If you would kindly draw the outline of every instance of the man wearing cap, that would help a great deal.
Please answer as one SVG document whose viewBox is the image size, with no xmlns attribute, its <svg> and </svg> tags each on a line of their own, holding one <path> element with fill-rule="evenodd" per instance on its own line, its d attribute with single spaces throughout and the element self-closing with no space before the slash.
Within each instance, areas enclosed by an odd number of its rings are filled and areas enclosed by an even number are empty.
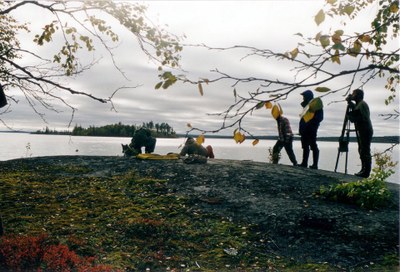
<svg viewBox="0 0 400 272">
<path fill-rule="evenodd" d="M 324 117 L 322 107 L 312 112 L 312 115 L 308 115 L 308 119 L 303 116 L 301 117 L 299 125 L 299 133 L 301 137 L 301 141 L 303 152 L 302 163 L 298 166 L 303 167 L 308 167 L 308 160 L 311 148 L 313 155 L 313 164 L 309 167 L 313 169 L 318 169 L 319 151 L 317 143 L 317 134 L 319 126 Z M 313 92 L 311 90 L 307 90 L 300 94 L 303 96 L 303 101 L 300 105 L 305 109 L 307 107 L 314 98 Z"/>
<path fill-rule="evenodd" d="M 366 178 L 370 175 L 372 161 L 370 148 L 373 134 L 373 129 L 372 124 L 370 118 L 370 113 L 368 104 L 364 100 L 364 92 L 360 89 L 356 89 L 346 99 L 351 110 L 348 115 L 349 120 L 354 123 L 357 135 L 358 143 L 358 150 L 360 158 L 362 165 L 362 170 L 354 175 Z M 355 104 L 351 101 L 355 101 Z"/>
</svg>

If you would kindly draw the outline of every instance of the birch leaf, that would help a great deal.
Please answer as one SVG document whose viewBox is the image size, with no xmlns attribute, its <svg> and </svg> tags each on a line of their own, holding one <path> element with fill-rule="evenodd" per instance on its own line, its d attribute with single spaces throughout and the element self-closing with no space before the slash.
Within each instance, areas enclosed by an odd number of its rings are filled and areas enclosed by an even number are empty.
<svg viewBox="0 0 400 272">
<path fill-rule="evenodd" d="M 334 63 L 341 64 L 341 62 L 339 56 L 336 54 L 331 57 L 331 61 Z"/>
<path fill-rule="evenodd" d="M 326 92 L 330 91 L 330 88 L 324 87 L 319 87 L 315 88 L 315 91 L 320 92 Z"/>
<path fill-rule="evenodd" d="M 155 87 L 155 89 L 158 89 L 162 86 L 163 82 L 161 82 L 157 83 L 157 85 Z"/>
<path fill-rule="evenodd" d="M 202 78 L 202 79 L 208 86 L 209 82 L 209 79 L 205 78 Z"/>
<path fill-rule="evenodd" d="M 293 60 L 294 59 L 297 57 L 297 56 L 299 52 L 298 48 L 293 49 L 290 53 Z"/>
<path fill-rule="evenodd" d="M 199 135 L 196 139 L 196 142 L 201 145 L 202 144 L 204 143 L 205 138 L 204 134 Z"/>
<path fill-rule="evenodd" d="M 322 35 L 324 36 L 320 36 L 319 40 L 323 48 L 326 48 L 330 43 L 330 39 L 328 38 L 331 38 L 327 35 Z"/>
<path fill-rule="evenodd" d="M 274 105 L 272 108 L 271 113 L 274 119 L 276 119 L 280 116 L 280 112 L 281 112 L 278 105 Z"/>
<path fill-rule="evenodd" d="M 240 132 L 241 131 L 235 130 L 234 135 L 234 139 L 236 143 L 242 143 L 245 139 L 245 135 Z"/>
<path fill-rule="evenodd" d="M 315 41 L 319 41 L 321 36 L 322 36 L 321 32 L 317 33 L 315 37 Z"/>
<path fill-rule="evenodd" d="M 266 102 L 260 101 L 262 102 L 257 103 L 256 108 L 257 109 L 259 109 L 263 107 L 265 103 Z"/>
<path fill-rule="evenodd" d="M 362 35 L 360 39 L 361 41 L 365 43 L 369 43 L 371 41 L 371 37 L 368 35 Z"/>
<path fill-rule="evenodd" d="M 259 143 L 259 139 L 255 139 L 252 143 L 253 146 L 257 145 Z"/>
<path fill-rule="evenodd" d="M 349 17 L 353 11 L 354 11 L 355 7 L 350 5 L 346 5 L 343 9 L 343 12 L 347 14 Z"/>
<path fill-rule="evenodd" d="M 340 58 L 339 56 L 339 52 L 340 51 L 336 50 L 335 53 L 331 58 L 332 62 L 335 63 L 341 64 Z"/>
<path fill-rule="evenodd" d="M 394 1 L 390 6 L 390 11 L 393 13 L 397 13 L 399 10 L 398 2 L 396 1 Z"/>
<path fill-rule="evenodd" d="M 203 95 L 203 88 L 201 83 L 199 81 L 198 86 L 199 92 L 202 97 Z"/>
<path fill-rule="evenodd" d="M 342 40 L 341 35 L 340 35 L 336 33 L 333 35 L 332 36 L 332 42 L 335 44 L 341 44 L 342 42 Z"/>
<path fill-rule="evenodd" d="M 317 14 L 314 19 L 315 19 L 316 24 L 319 25 L 325 20 L 325 14 L 323 10 L 321 9 Z"/>
</svg>

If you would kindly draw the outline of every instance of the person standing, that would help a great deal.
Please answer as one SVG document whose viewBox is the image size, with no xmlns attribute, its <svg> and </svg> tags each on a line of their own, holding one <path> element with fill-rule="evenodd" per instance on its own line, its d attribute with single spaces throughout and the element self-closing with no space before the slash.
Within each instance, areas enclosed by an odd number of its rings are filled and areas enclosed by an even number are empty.
<svg viewBox="0 0 400 272">
<path fill-rule="evenodd" d="M 371 158 L 371 147 L 370 149 L 373 133 L 373 129 L 370 117 L 370 112 L 368 104 L 364 100 L 364 94 L 363 90 L 359 89 L 355 89 L 352 94 L 347 97 L 346 99 L 350 108 L 348 115 L 349 120 L 354 123 L 357 135 L 358 145 L 358 150 L 362 166 L 361 170 L 354 175 L 365 178 L 369 177 L 371 170 L 372 159 Z M 355 100 L 355 103 L 351 102 Z"/>
<path fill-rule="evenodd" d="M 306 113 L 306 114 L 301 117 L 299 125 L 299 133 L 301 137 L 301 141 L 303 152 L 302 161 L 299 167 L 308 167 L 308 160 L 311 148 L 313 154 L 313 164 L 309 167 L 313 169 L 318 169 L 319 153 L 319 149 L 317 143 L 317 134 L 320 124 L 324 117 L 321 100 L 318 97 L 318 100 L 314 100 L 314 96 L 312 90 L 307 90 L 300 94 L 304 97 L 301 105 Z M 320 103 L 313 103 L 321 105 L 318 107 L 311 107 L 311 101 L 316 101 Z"/>
<path fill-rule="evenodd" d="M 275 115 L 273 113 L 273 115 L 277 122 L 278 134 L 279 134 L 278 139 L 273 148 L 272 161 L 272 163 L 277 164 L 279 160 L 279 155 L 283 147 L 285 150 L 289 158 L 293 165 L 293 166 L 297 166 L 297 161 L 295 155 L 293 151 L 293 135 L 289 120 L 286 118 L 282 116 L 283 115 L 279 113 Z"/>
</svg>

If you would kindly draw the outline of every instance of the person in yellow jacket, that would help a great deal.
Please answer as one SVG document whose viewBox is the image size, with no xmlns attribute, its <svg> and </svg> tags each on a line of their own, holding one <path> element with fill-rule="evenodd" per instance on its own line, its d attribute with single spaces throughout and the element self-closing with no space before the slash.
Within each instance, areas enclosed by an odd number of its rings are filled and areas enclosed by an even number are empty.
<svg viewBox="0 0 400 272">
<path fill-rule="evenodd" d="M 370 176 L 372 160 L 371 155 L 371 147 L 370 149 L 373 133 L 373 129 L 370 117 L 370 112 L 368 104 L 364 100 L 364 92 L 360 89 L 356 89 L 346 99 L 350 108 L 348 115 L 348 119 L 355 124 L 358 142 L 358 150 L 362 166 L 361 170 L 354 175 L 366 178 Z M 355 103 L 351 102 L 355 100 Z"/>
</svg>

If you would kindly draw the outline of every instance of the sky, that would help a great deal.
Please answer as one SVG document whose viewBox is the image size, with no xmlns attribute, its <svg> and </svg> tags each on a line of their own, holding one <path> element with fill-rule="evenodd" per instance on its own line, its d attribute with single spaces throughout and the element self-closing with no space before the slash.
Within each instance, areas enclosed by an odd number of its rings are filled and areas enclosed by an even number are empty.
<svg viewBox="0 0 400 272">
<path fill-rule="evenodd" d="M 200 95 L 197 85 L 179 83 L 165 90 L 155 90 L 154 87 L 159 80 L 157 76 L 157 66 L 148 59 L 140 50 L 133 36 L 123 29 L 119 29 L 120 40 L 113 52 L 117 64 L 124 71 L 126 78 L 116 71 L 107 53 L 99 48 L 94 52 L 81 57 L 89 59 L 95 58 L 99 61 L 92 69 L 68 81 L 74 88 L 86 90 L 99 96 L 108 97 L 118 86 L 137 86 L 119 92 L 113 99 L 114 110 L 109 104 L 103 104 L 81 96 L 67 96 L 66 100 L 78 109 L 72 121 L 72 127 L 76 124 L 85 127 L 118 123 L 139 125 L 144 122 L 167 123 L 178 133 L 185 133 L 188 129 L 187 124 L 206 130 L 215 130 L 222 126 L 222 118 L 214 114 L 224 112 L 235 100 L 233 93 L 233 82 L 226 80 L 211 84 L 203 84 L 204 96 Z M 268 1 L 149 1 L 141 2 L 148 6 L 147 16 L 156 24 L 165 25 L 168 31 L 179 36 L 185 35 L 184 44 L 205 44 L 212 47 L 228 47 L 238 45 L 243 45 L 283 52 L 292 51 L 300 40 L 295 34 L 300 32 L 306 37 L 314 37 L 317 32 L 336 28 L 359 33 L 367 28 L 376 11 L 376 7 L 367 8 L 355 21 L 343 26 L 337 21 L 329 21 L 319 27 L 315 24 L 314 17 L 324 4 L 324 0 L 293 1 L 272 0 Z M 278 62 L 270 63 L 259 57 L 251 56 L 244 58 L 249 52 L 242 50 L 216 51 L 186 45 L 182 53 L 181 66 L 184 71 L 176 71 L 177 74 L 184 73 L 193 80 L 204 78 L 212 79 L 218 76 L 213 70 L 217 69 L 233 76 L 246 77 L 274 77 L 284 80 L 294 80 L 294 74 L 285 63 Z M 46 122 L 35 114 L 20 94 L 14 92 L 14 97 L 19 99 L 19 104 L 12 104 L 12 111 L 6 114 L 1 114 L 0 119 L 13 129 L 26 131 L 47 128 L 67 131 L 72 113 L 67 108 L 59 107 L 62 112 L 56 113 L 44 111 Z M 369 104 L 375 136 L 399 135 L 399 120 L 384 120 L 379 114 L 391 113 L 395 109 L 399 109 L 398 99 L 388 107 L 383 104 L 388 93 L 384 88 L 385 82 L 381 79 L 376 79 L 365 88 L 365 101 Z M 346 102 L 331 103 L 343 100 L 344 93 L 323 97 L 325 117 L 320 127 L 318 136 L 340 136 L 346 107 Z M 243 127 L 254 135 L 273 136 L 277 135 L 276 124 L 269 110 L 261 109 L 246 117 Z M 301 104 L 301 89 L 291 94 L 287 99 L 280 102 L 285 116 L 290 120 L 294 133 L 298 130 L 299 115 L 302 110 Z M 12 14 L 20 19 L 30 21 L 32 30 L 38 29 L 48 22 L 50 18 L 45 15 L 39 17 L 36 9 L 29 7 Z M 235 86 L 238 93 L 245 94 L 258 88 L 257 84 L 248 83 Z M 354 66 L 354 61 L 348 59 L 339 66 L 332 66 L 333 70 Z M 37 30 L 21 36 L 21 41 L 29 44 Z M 218 132 L 218 135 L 231 135 L 232 129 Z M 49 48 L 35 48 L 40 53 L 48 52 Z M 5 130 L 5 126 L 0 123 L 0 130 Z M 397 40 L 389 46 L 398 46 Z M 29 63 L 28 58 L 22 62 Z"/>
</svg>

